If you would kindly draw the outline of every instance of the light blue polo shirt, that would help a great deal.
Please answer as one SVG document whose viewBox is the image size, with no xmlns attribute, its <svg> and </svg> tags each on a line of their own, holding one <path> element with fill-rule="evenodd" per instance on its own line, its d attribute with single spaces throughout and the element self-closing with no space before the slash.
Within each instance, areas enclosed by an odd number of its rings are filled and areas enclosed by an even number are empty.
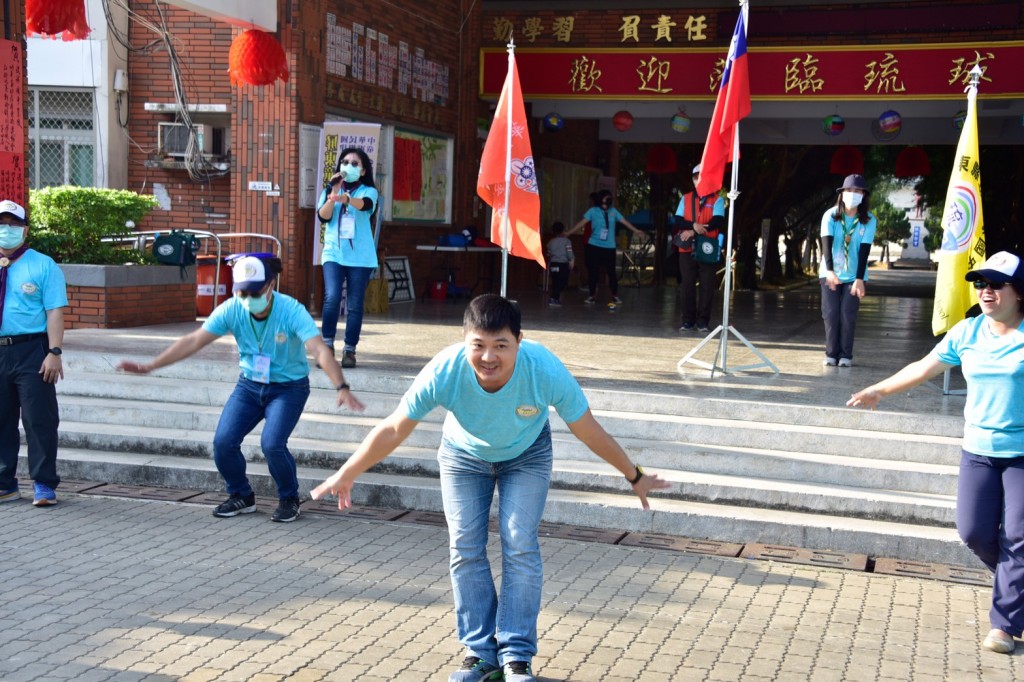
<svg viewBox="0 0 1024 682">
<path fill-rule="evenodd" d="M 980 315 L 957 323 L 933 349 L 932 354 L 940 361 L 949 365 L 960 366 L 968 386 L 964 411 L 965 423 L 963 449 L 971 453 L 992 457 L 1015 457 L 1024 455 L 1024 380 L 1024 329 L 1020 328 L 1005 336 L 999 336 L 990 331 L 987 316 Z"/>
<path fill-rule="evenodd" d="M 839 220 L 833 219 L 836 211 L 834 207 L 825 212 L 822 218 L 820 232 L 821 237 L 829 236 L 833 237 L 832 255 L 834 271 L 841 283 L 850 283 L 856 279 L 858 259 L 861 245 L 873 243 L 877 225 L 876 217 L 870 211 L 867 224 L 860 224 L 858 216 L 850 217 L 841 212 Z M 824 278 L 827 273 L 826 261 L 822 257 L 819 269 L 819 277 Z M 848 233 L 850 237 L 849 249 L 845 248 L 845 238 Z M 866 268 L 863 280 L 868 281 L 868 272 Z"/>
<path fill-rule="evenodd" d="M 616 224 L 624 219 L 622 215 L 615 207 L 611 207 L 606 211 L 599 206 L 592 207 L 584 214 L 584 218 L 590 221 L 592 230 L 588 243 L 594 246 L 612 249 L 616 248 L 615 235 Z"/>
<path fill-rule="evenodd" d="M 53 258 L 28 248 L 9 268 L 4 304 L 3 320 L 0 326 L 0 336 L 9 336 L 46 332 L 46 311 L 68 306 L 65 277 Z"/>
<path fill-rule="evenodd" d="M 348 266 L 377 268 L 378 264 L 376 251 L 373 238 L 373 231 L 370 219 L 372 211 L 361 211 L 339 202 L 334 205 L 334 212 L 331 220 L 321 226 L 324 231 L 324 245 L 321 255 L 321 263 L 333 262 Z M 340 239 L 340 225 L 343 206 L 345 211 L 351 212 L 355 219 L 355 235 L 353 239 Z M 354 198 L 366 198 L 372 201 L 375 209 L 378 205 L 379 198 L 378 189 L 360 184 L 350 195 Z M 317 206 L 318 210 L 326 201 L 328 191 L 326 187 L 321 193 Z"/>
<path fill-rule="evenodd" d="M 485 461 L 498 462 L 515 458 L 535 442 L 548 420 L 549 407 L 553 407 L 565 422 L 572 423 L 583 417 L 589 407 L 586 398 L 575 379 L 556 356 L 537 342 L 525 340 L 520 344 L 513 373 L 508 383 L 493 394 L 482 389 L 466 356 L 465 344 L 453 345 L 440 352 L 423 368 L 401 400 L 401 408 L 410 419 L 420 421 L 436 407 L 441 406 L 449 411 L 443 427 L 443 434 L 460 449 Z"/>
<path fill-rule="evenodd" d="M 255 320 L 235 296 L 218 306 L 203 324 L 202 329 L 217 336 L 233 333 L 239 350 L 239 363 L 244 377 L 252 379 L 254 370 L 253 356 L 260 353 L 270 355 L 270 382 L 277 383 L 298 380 L 309 376 L 309 366 L 306 356 L 305 345 L 310 339 L 319 337 L 320 333 L 311 315 L 297 300 L 275 291 L 271 313 L 266 320 Z"/>
</svg>

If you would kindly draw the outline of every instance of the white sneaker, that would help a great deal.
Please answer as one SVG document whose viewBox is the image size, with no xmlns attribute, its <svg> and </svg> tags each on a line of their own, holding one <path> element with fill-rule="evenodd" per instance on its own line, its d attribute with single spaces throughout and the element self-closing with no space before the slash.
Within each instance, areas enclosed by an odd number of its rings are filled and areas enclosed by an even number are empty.
<svg viewBox="0 0 1024 682">
<path fill-rule="evenodd" d="M 851 367 L 852 363 L 851 359 L 847 358 L 840 358 L 838 362 L 838 367 Z"/>
<path fill-rule="evenodd" d="M 826 357 L 823 362 L 823 366 L 832 367 L 837 366 L 837 359 L 832 357 Z"/>
</svg>

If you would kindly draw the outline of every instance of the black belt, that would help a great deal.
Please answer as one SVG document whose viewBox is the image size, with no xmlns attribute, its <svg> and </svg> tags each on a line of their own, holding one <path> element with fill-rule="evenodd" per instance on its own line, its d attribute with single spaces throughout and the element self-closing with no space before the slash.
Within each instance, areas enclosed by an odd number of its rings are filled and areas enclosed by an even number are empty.
<svg viewBox="0 0 1024 682">
<path fill-rule="evenodd" d="M 8 346 L 31 341 L 47 337 L 48 336 L 46 332 L 40 332 L 36 333 L 11 336 L 0 337 L 0 346 Z"/>
</svg>

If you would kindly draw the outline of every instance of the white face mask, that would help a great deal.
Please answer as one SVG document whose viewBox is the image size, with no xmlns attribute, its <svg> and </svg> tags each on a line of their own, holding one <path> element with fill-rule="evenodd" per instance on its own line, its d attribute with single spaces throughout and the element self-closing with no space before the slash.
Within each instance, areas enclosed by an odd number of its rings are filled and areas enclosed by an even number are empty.
<svg viewBox="0 0 1024 682">
<path fill-rule="evenodd" d="M 25 227 L 6 225 L 0 225 L 0 248 L 7 249 L 15 249 L 23 243 L 25 238 Z"/>
<path fill-rule="evenodd" d="M 847 208 L 857 208 L 861 203 L 863 199 L 862 193 L 845 191 L 842 194 L 842 201 Z"/>
<path fill-rule="evenodd" d="M 340 172 L 342 173 L 345 180 L 350 183 L 355 182 L 361 177 L 361 167 L 357 165 L 350 165 L 346 162 L 342 162 L 339 168 Z"/>
</svg>

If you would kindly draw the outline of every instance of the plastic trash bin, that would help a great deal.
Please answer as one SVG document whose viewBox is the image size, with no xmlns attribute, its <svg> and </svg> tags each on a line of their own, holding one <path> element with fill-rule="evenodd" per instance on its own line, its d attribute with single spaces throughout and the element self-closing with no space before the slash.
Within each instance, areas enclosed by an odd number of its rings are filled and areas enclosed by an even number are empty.
<svg viewBox="0 0 1024 682">
<path fill-rule="evenodd" d="M 215 297 L 214 293 L 215 279 L 217 273 L 218 265 L 216 256 L 201 256 L 197 258 L 196 273 L 197 288 L 196 301 L 196 311 L 198 316 L 207 316 L 211 314 L 215 307 L 232 296 L 231 289 L 233 280 L 231 268 L 227 263 L 227 259 L 221 259 L 219 266 L 219 280 Z"/>
</svg>

